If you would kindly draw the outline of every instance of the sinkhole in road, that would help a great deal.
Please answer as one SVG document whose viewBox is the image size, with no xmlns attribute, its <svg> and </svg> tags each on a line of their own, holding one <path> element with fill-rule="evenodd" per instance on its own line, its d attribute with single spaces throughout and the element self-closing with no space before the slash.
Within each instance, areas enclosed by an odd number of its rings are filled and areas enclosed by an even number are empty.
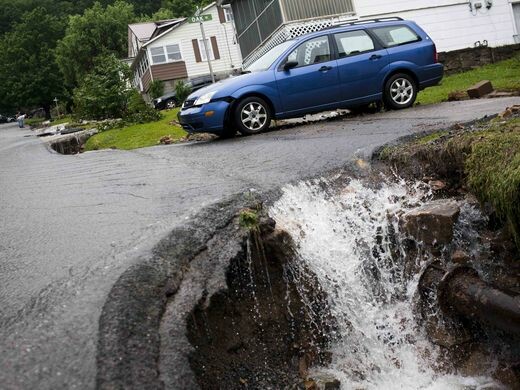
<svg viewBox="0 0 520 390">
<path fill-rule="evenodd" d="M 493 376 L 493 370 L 497 365 L 493 358 L 485 355 L 474 370 L 460 370 L 450 360 L 449 350 L 434 343 L 418 313 L 418 286 L 421 264 L 433 255 L 417 249 L 410 251 L 410 240 L 401 230 L 400 215 L 421 205 L 432 196 L 425 186 L 388 181 L 372 186 L 360 180 L 350 180 L 339 188 L 324 179 L 284 187 L 283 196 L 269 209 L 269 215 L 276 223 L 276 229 L 253 228 L 243 244 L 241 253 L 229 264 L 226 277 L 228 288 L 201 302 L 192 312 L 187 322 L 188 338 L 194 349 L 190 357 L 190 364 L 201 388 L 408 389 L 469 389 L 502 388 Z M 454 241 L 472 251 L 483 250 L 476 241 L 476 229 L 483 216 L 470 206 L 463 205 L 460 220 L 455 226 Z"/>
</svg>

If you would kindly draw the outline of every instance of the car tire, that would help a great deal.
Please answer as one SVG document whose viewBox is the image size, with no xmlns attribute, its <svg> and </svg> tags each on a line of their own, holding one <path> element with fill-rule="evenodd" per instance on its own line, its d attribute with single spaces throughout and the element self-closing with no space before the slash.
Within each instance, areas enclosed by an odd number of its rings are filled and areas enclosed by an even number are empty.
<svg viewBox="0 0 520 390">
<path fill-rule="evenodd" d="M 403 73 L 398 73 L 389 78 L 385 85 L 384 94 L 384 98 L 385 104 L 388 108 L 396 110 L 408 108 L 413 105 L 417 97 L 418 89 L 415 80 L 410 75 Z"/>
<path fill-rule="evenodd" d="M 173 109 L 177 107 L 176 101 L 174 100 L 170 100 L 166 102 L 166 108 L 169 109 Z"/>
<path fill-rule="evenodd" d="M 269 128 L 272 118 L 270 108 L 266 101 L 259 97 L 253 96 L 254 97 L 249 97 L 242 100 L 237 104 L 233 114 L 236 128 L 242 135 L 251 135 L 260 133 Z"/>
</svg>

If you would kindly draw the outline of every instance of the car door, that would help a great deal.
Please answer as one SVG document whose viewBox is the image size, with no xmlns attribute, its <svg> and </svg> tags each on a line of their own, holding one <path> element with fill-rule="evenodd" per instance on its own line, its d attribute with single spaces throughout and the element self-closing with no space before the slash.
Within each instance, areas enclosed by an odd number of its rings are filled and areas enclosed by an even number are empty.
<svg viewBox="0 0 520 390">
<path fill-rule="evenodd" d="M 337 50 L 337 59 L 339 76 L 341 87 L 341 101 L 354 102 L 356 100 L 362 100 L 373 96 L 382 93 L 381 89 L 383 74 L 382 69 L 388 65 L 388 57 L 386 49 L 382 48 L 364 29 L 342 32 L 333 35 L 333 40 Z"/>
<path fill-rule="evenodd" d="M 337 64 L 333 57 L 329 35 L 324 35 L 307 40 L 302 43 L 282 62 L 282 66 L 276 71 L 277 84 L 284 112 L 288 114 L 311 111 L 315 109 L 326 108 L 340 100 L 339 83 Z M 296 66 L 288 70 L 283 70 L 283 65 L 288 62 L 297 62 Z"/>
</svg>

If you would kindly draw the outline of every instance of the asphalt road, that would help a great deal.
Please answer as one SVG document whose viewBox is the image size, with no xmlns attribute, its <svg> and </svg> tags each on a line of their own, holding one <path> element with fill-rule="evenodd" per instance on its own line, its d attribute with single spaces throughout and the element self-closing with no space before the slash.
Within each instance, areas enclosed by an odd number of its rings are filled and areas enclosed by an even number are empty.
<svg viewBox="0 0 520 390">
<path fill-rule="evenodd" d="M 111 287 L 123 272 L 138 261 L 137 254 L 153 245 L 176 226 L 203 207 L 230 195 L 252 189 L 263 191 L 343 166 L 354 158 L 369 156 L 375 147 L 412 133 L 436 129 L 500 112 L 507 106 L 520 103 L 520 97 L 450 103 L 302 126 L 250 137 L 204 143 L 154 147 L 135 151 L 101 151 L 66 157 L 52 152 L 27 129 L 22 130 L 13 125 L 0 125 L 0 389 L 26 389 L 95 388 L 95 361 L 98 321 L 102 306 Z"/>
</svg>

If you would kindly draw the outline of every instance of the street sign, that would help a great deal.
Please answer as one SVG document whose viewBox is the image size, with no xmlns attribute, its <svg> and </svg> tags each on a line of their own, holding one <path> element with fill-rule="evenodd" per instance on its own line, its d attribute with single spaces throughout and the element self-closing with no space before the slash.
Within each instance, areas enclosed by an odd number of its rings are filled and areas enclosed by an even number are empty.
<svg viewBox="0 0 520 390">
<path fill-rule="evenodd" d="M 210 21 L 212 20 L 212 16 L 211 14 L 208 14 L 204 15 L 195 16 L 188 18 L 188 22 L 191 23 L 201 23 L 205 22 Z"/>
</svg>

